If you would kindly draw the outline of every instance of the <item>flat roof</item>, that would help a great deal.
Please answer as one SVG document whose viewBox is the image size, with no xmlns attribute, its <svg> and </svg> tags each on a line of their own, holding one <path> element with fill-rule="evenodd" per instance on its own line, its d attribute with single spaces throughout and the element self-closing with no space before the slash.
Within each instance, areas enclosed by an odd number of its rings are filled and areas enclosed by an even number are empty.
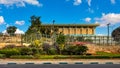
<svg viewBox="0 0 120 68">
<path fill-rule="evenodd" d="M 98 24 L 54 24 L 54 26 L 95 26 L 95 27 L 100 25 Z M 53 24 L 42 24 L 42 26 L 53 26 Z"/>
</svg>

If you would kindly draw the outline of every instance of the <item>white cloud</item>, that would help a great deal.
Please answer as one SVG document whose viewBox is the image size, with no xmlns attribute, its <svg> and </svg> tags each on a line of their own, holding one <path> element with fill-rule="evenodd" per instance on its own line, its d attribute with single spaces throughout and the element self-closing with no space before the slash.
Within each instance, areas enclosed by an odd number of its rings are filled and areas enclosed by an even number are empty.
<svg viewBox="0 0 120 68">
<path fill-rule="evenodd" d="M 38 0 L 0 0 L 0 4 L 7 6 L 7 7 L 10 6 L 16 5 L 18 7 L 25 7 L 26 2 L 28 4 L 39 6 L 43 6 L 42 5 Z"/>
<path fill-rule="evenodd" d="M 5 30 L 1 32 L 4 34 L 7 34 L 7 31 Z"/>
<path fill-rule="evenodd" d="M 5 21 L 3 16 L 0 16 L 0 25 L 5 23 Z"/>
<path fill-rule="evenodd" d="M 73 6 L 74 5 L 80 5 L 82 2 L 82 0 L 74 0 Z"/>
<path fill-rule="evenodd" d="M 16 29 L 15 35 L 16 34 L 24 34 L 24 31 L 20 30 L 21 29 Z M 4 34 L 8 34 L 7 31 L 8 30 L 5 30 L 1 32 Z"/>
<path fill-rule="evenodd" d="M 25 21 L 21 20 L 23 21 L 16 21 L 15 24 L 20 25 L 24 25 Z"/>
<path fill-rule="evenodd" d="M 111 0 L 111 3 L 114 4 L 115 4 L 115 0 Z"/>
<path fill-rule="evenodd" d="M 114 25 L 118 23 L 120 23 L 120 14 L 110 13 L 108 14 L 102 14 L 102 17 L 100 18 L 95 18 L 96 21 L 100 23 L 100 26 L 104 26 L 103 27 L 107 25 L 109 23 L 112 25 Z"/>
<path fill-rule="evenodd" d="M 85 19 L 86 22 L 90 22 L 91 20 L 92 19 L 88 17 L 86 18 Z"/>
<path fill-rule="evenodd" d="M 24 31 L 23 31 L 19 29 L 17 29 L 15 33 L 16 34 L 24 34 Z"/>
<path fill-rule="evenodd" d="M 91 6 L 91 0 L 87 0 L 89 6 Z"/>
</svg>

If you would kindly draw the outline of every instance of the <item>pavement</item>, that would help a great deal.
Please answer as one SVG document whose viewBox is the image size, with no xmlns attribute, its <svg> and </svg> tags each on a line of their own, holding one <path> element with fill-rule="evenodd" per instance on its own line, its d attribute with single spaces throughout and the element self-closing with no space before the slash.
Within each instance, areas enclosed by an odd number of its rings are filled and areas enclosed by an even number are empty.
<svg viewBox="0 0 120 68">
<path fill-rule="evenodd" d="M 120 59 L 0 59 L 0 64 L 120 64 Z"/>
<path fill-rule="evenodd" d="M 116 64 L 115 65 L 109 64 L 93 64 L 95 65 L 91 64 L 93 65 L 89 64 L 81 64 L 83 65 L 79 64 L 66 64 L 68 65 L 62 64 L 46 64 L 48 65 L 44 64 L 40 65 L 36 64 L 37 65 L 30 64 L 26 64 L 22 65 L 21 64 L 17 65 L 0 65 L 0 68 L 120 68 L 120 65 Z"/>
</svg>

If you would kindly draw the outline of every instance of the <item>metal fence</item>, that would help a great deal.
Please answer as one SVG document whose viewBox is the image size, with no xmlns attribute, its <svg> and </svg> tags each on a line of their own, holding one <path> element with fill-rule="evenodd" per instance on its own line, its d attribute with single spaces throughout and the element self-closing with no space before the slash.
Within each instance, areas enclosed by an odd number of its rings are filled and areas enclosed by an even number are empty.
<svg viewBox="0 0 120 68">
<path fill-rule="evenodd" d="M 34 41 L 35 40 L 42 40 L 42 42 L 47 43 L 53 44 L 56 40 L 56 38 L 59 36 L 55 35 L 51 35 L 53 36 L 47 35 L 36 35 L 38 34 L 34 35 L 19 35 L 21 34 L 13 36 L 5 35 L 1 35 L 0 38 L 0 43 L 17 43 L 22 45 L 24 43 L 30 43 Z M 109 37 L 107 36 L 66 36 L 66 43 L 75 42 L 86 42 L 99 45 L 119 45 L 120 43 L 118 40 L 117 42 L 115 41 L 113 40 L 115 39 L 110 36 Z"/>
</svg>

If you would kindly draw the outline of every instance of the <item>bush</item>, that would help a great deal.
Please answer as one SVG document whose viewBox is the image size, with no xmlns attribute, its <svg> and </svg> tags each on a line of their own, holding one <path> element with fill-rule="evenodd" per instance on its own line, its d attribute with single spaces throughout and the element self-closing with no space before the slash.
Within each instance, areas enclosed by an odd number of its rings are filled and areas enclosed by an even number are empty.
<svg viewBox="0 0 120 68">
<path fill-rule="evenodd" d="M 39 54 L 40 52 L 41 51 L 37 48 L 31 48 L 32 51 L 32 55 Z"/>
<path fill-rule="evenodd" d="M 87 46 L 83 46 L 79 45 L 81 46 L 69 46 L 69 47 L 64 49 L 63 52 L 63 54 L 70 55 L 81 55 L 85 54 L 88 49 Z"/>
<path fill-rule="evenodd" d="M 33 59 L 35 57 L 31 55 L 13 55 L 15 56 L 10 56 L 11 59 Z"/>
<path fill-rule="evenodd" d="M 44 43 L 43 46 L 43 51 L 44 51 L 48 54 L 49 53 L 50 45 L 48 43 Z"/>
<path fill-rule="evenodd" d="M 22 47 L 24 48 L 20 48 L 20 54 L 23 55 L 32 55 L 33 53 L 31 48 L 27 47 Z"/>
<path fill-rule="evenodd" d="M 14 48 L 17 46 L 13 45 L 7 45 L 4 47 L 2 48 L 4 49 L 11 48 L 9 49 Z"/>
<path fill-rule="evenodd" d="M 13 55 L 20 55 L 20 51 L 16 48 L 11 48 L 13 49 L 4 49 L 0 50 L 0 54 L 3 54 L 8 58 Z"/>
<path fill-rule="evenodd" d="M 5 54 L 0 54 L 0 58 L 6 58 Z"/>
<path fill-rule="evenodd" d="M 54 55 L 58 54 L 56 49 L 54 48 L 50 48 L 49 51 L 49 55 Z"/>
</svg>

